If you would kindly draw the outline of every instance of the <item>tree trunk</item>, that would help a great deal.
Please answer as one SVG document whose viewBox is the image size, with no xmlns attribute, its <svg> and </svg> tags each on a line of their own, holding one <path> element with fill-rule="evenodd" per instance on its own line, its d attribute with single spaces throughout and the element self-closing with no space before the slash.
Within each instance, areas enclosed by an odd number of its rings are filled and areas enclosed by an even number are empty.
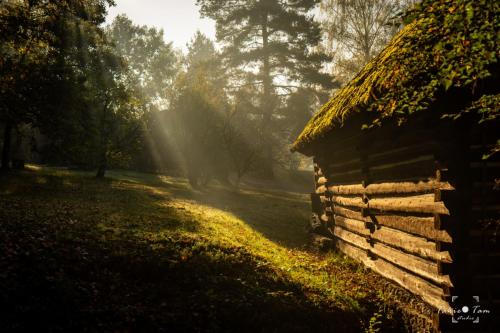
<svg viewBox="0 0 500 333">
<path fill-rule="evenodd" d="M 11 123 L 8 122 L 5 124 L 4 131 L 3 145 L 2 152 L 2 160 L 1 169 L 2 171 L 6 171 L 10 170 L 11 150 L 11 146 L 12 132 L 13 128 Z"/>
<path fill-rule="evenodd" d="M 262 133 L 262 138 L 264 163 L 263 167 L 264 175 L 270 178 L 273 178 L 273 165 L 272 142 L 272 135 L 270 126 L 272 119 L 272 115 L 274 111 L 271 99 L 272 87 L 272 83 L 269 54 L 269 48 L 268 44 L 269 40 L 268 23 L 268 13 L 263 13 L 262 30 L 263 54 L 263 66 L 262 70 L 263 80 L 263 97 L 262 110 L 263 114 Z"/>
<path fill-rule="evenodd" d="M 96 178 L 104 178 L 106 170 L 107 170 L 107 155 L 105 151 L 102 154 L 98 169 L 96 174 Z"/>
</svg>

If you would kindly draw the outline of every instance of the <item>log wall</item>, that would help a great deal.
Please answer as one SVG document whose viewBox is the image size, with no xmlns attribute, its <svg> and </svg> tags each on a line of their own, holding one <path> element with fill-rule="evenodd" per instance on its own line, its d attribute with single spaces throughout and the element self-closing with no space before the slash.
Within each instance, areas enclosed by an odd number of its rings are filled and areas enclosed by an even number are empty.
<svg viewBox="0 0 500 333">
<path fill-rule="evenodd" d="M 464 129 L 451 127 L 429 130 L 417 123 L 414 128 L 399 129 L 395 128 L 348 136 L 325 144 L 315 155 L 315 196 L 317 203 L 314 212 L 329 229 L 338 249 L 371 269 L 421 297 L 423 301 L 442 312 L 452 312 L 451 295 L 478 295 L 500 305 L 499 225 L 500 199 L 500 159 L 496 157 L 486 161 L 481 158 L 497 137 L 495 130 L 473 129 L 464 136 Z"/>
</svg>

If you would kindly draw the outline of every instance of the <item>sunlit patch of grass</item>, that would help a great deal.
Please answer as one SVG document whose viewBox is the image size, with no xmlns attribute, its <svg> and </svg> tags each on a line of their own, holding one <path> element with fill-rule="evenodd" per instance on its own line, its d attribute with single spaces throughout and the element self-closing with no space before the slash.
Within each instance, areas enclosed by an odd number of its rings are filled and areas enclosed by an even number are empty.
<svg viewBox="0 0 500 333">
<path fill-rule="evenodd" d="M 33 171 L 39 171 L 43 169 L 40 166 L 32 164 L 26 164 L 25 167 L 26 170 Z"/>
<path fill-rule="evenodd" d="M 106 180 L 97 180 L 89 173 L 42 167 L 36 167 L 12 176 L 0 185 L 0 215 L 6 223 L 1 227 L 8 230 L 3 237 L 19 237 L 16 225 L 33 226 L 30 246 L 35 246 L 37 241 L 51 239 L 55 253 L 66 248 L 79 248 L 90 257 L 95 253 L 90 272 L 106 262 L 116 284 L 124 284 L 127 262 L 131 262 L 134 282 L 122 288 L 131 288 L 138 295 L 149 292 L 147 288 L 159 288 L 177 303 L 172 306 L 173 318 L 163 316 L 158 320 L 167 322 L 188 316 L 197 328 L 198 319 L 230 318 L 235 309 L 250 309 L 261 306 L 271 309 L 268 314 L 250 314 L 249 323 L 275 326 L 276 312 L 292 325 L 302 325 L 302 318 L 318 316 L 337 317 L 330 323 L 310 323 L 304 319 L 304 327 L 343 327 L 343 331 L 358 331 L 360 322 L 368 322 L 371 311 L 366 309 L 377 296 L 369 287 L 369 274 L 344 256 L 333 253 L 319 254 L 307 248 L 307 236 L 304 228 L 309 216 L 308 196 L 289 192 L 244 188 L 238 191 L 219 185 L 212 186 L 203 191 L 192 191 L 185 179 L 132 172 L 111 171 Z M 182 291 L 176 292 L 156 283 L 144 289 L 138 288 L 150 274 L 159 275 L 159 281 L 166 281 Z M 191 303 L 203 314 L 190 318 L 191 314 L 180 314 Z M 151 309 L 165 303 L 148 294 L 141 297 L 149 299 Z M 95 279 L 103 279 L 103 285 L 109 284 L 110 277 L 102 277 L 103 272 L 95 271 Z M 197 286 L 183 292 L 184 283 Z M 76 262 L 83 267 L 86 262 Z M 47 231 L 47 237 L 39 234 Z M 130 302 L 126 298 L 119 302 Z M 85 280 L 82 284 L 92 283 Z"/>
</svg>

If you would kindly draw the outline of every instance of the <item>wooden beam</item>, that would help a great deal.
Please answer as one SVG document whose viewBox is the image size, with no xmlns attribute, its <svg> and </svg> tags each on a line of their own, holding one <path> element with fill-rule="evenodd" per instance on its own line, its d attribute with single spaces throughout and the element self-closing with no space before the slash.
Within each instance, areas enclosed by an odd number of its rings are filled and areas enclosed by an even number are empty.
<svg viewBox="0 0 500 333">
<path fill-rule="evenodd" d="M 326 186 L 322 185 L 316 188 L 316 194 L 323 194 L 327 192 L 327 190 Z"/>
<path fill-rule="evenodd" d="M 365 187 L 361 184 L 349 185 L 337 185 L 329 186 L 328 189 L 333 195 L 355 195 L 372 194 L 370 195 L 379 194 L 400 194 L 423 193 L 430 193 L 437 189 L 444 190 L 455 190 L 448 182 L 438 182 L 434 180 L 426 181 L 427 182 L 421 181 L 416 183 L 412 182 L 396 182 L 384 183 L 370 184 Z"/>
<path fill-rule="evenodd" d="M 318 178 L 317 183 L 317 184 L 321 186 L 321 185 L 325 185 L 327 183 L 327 179 L 323 176 L 322 176 Z"/>
<path fill-rule="evenodd" d="M 337 248 L 350 257 L 362 263 L 379 274 L 397 283 L 406 289 L 421 297 L 426 302 L 435 308 L 445 312 L 453 311 L 448 303 L 441 298 L 444 294 L 442 288 L 436 286 L 418 277 L 403 271 L 383 259 L 379 259 L 373 260 L 367 257 L 366 252 L 342 240 L 337 240 Z"/>
<path fill-rule="evenodd" d="M 378 256 L 404 269 L 411 271 L 416 274 L 432 280 L 436 283 L 452 287 L 453 285 L 448 275 L 439 274 L 438 270 L 438 266 L 436 262 L 427 260 L 421 258 L 395 249 L 391 247 L 375 241 L 371 246 L 366 240 L 366 238 L 338 227 L 335 227 L 334 232 L 335 236 L 354 245 L 364 250 L 369 251 Z"/>
<path fill-rule="evenodd" d="M 370 199 L 368 203 L 364 203 L 361 197 L 349 197 L 336 195 L 332 197 L 332 202 L 342 206 L 362 208 L 373 210 L 373 209 L 384 212 L 386 211 L 399 212 L 429 213 L 432 214 L 442 214 L 449 215 L 449 211 L 446 207 L 443 202 L 434 202 L 434 194 L 425 194 L 423 195 L 418 195 L 407 197 L 396 197 L 376 198 Z"/>
<path fill-rule="evenodd" d="M 389 227 L 412 234 L 424 237 L 428 239 L 450 243 L 452 242 L 452 236 L 445 230 L 438 230 L 434 228 L 434 217 L 422 217 L 407 215 L 371 215 L 363 216 L 362 212 L 335 205 L 334 208 L 334 214 L 339 216 L 359 220 L 368 223 L 372 223 L 376 225 Z"/>
<path fill-rule="evenodd" d="M 358 233 L 361 235 L 368 236 L 377 241 L 403 250 L 412 253 L 421 257 L 427 258 L 448 263 L 452 262 L 451 254 L 447 251 L 438 251 L 436 248 L 436 242 L 429 241 L 424 238 L 411 235 L 405 233 L 397 230 L 385 227 L 378 229 L 371 233 L 369 229 L 366 229 L 364 222 L 356 220 L 343 218 L 339 216 L 335 216 L 335 225 L 347 230 Z"/>
</svg>

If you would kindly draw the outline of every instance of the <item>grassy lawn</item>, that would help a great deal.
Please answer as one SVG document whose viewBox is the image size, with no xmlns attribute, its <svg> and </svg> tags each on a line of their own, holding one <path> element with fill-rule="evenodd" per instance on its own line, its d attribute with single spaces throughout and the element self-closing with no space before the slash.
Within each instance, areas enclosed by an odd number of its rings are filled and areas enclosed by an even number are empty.
<svg viewBox="0 0 500 333">
<path fill-rule="evenodd" d="M 216 184 L 203 191 L 192 190 L 185 179 L 129 172 L 110 172 L 107 179 L 100 181 L 86 173 L 31 166 L 28 170 L 0 177 L 0 306 L 6 309 L 0 317 L 0 326 L 8 331 L 117 332 L 172 331 L 358 332 L 382 327 L 383 332 L 396 331 L 397 321 L 387 312 L 380 316 L 384 295 L 376 291 L 380 279 L 337 253 L 319 254 L 307 247 L 308 238 L 305 230 L 310 210 L 307 195 L 245 187 L 237 191 Z M 384 318 L 381 323 L 374 323 L 378 317 Z"/>
</svg>

